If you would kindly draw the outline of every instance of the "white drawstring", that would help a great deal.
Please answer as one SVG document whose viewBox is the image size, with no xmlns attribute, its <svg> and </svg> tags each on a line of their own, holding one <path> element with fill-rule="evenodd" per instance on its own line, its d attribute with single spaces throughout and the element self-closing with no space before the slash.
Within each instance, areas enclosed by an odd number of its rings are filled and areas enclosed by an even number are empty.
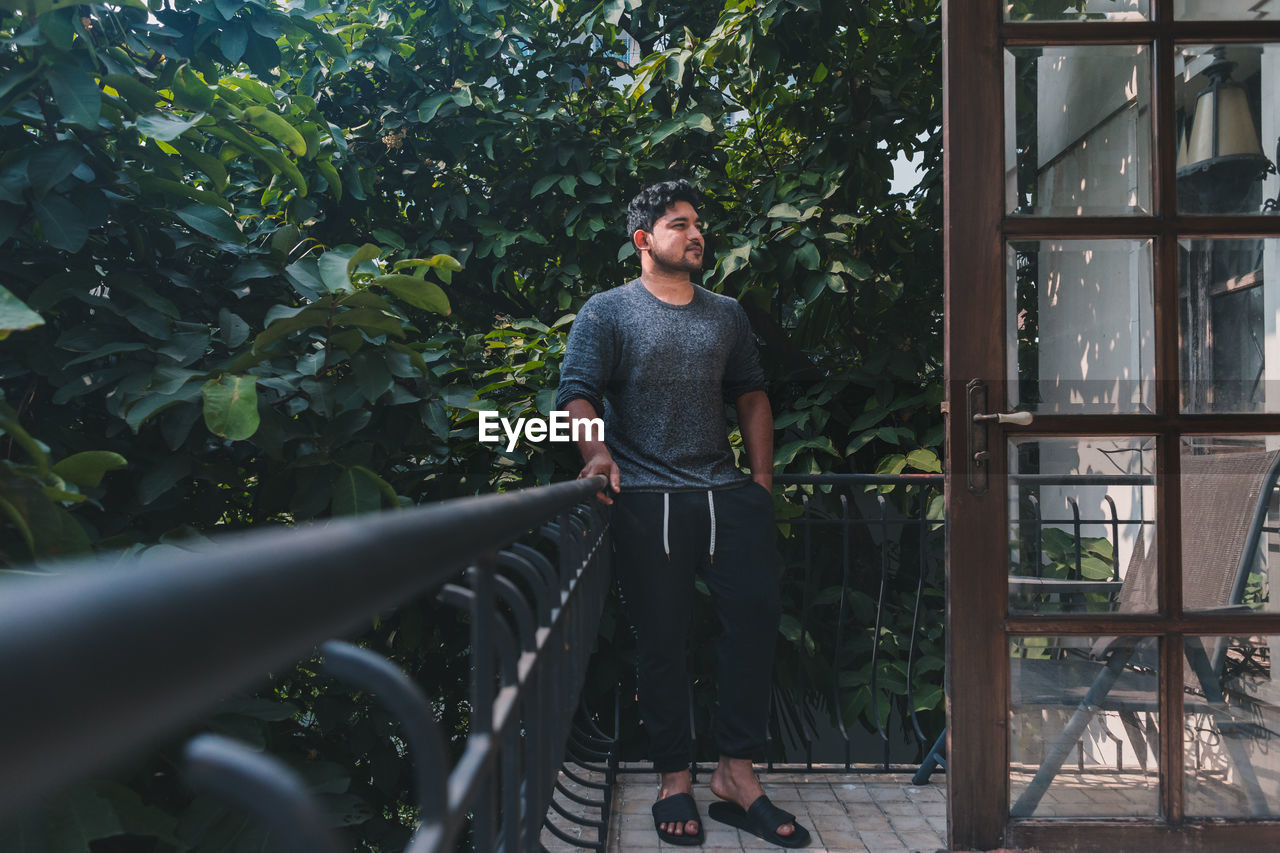
<svg viewBox="0 0 1280 853">
<path fill-rule="evenodd" d="M 714 494 L 712 490 L 708 490 L 707 494 L 709 503 L 710 533 L 709 558 L 713 561 L 715 552 L 716 538 L 716 520 L 714 500 Z"/>
<path fill-rule="evenodd" d="M 670 558 L 669 535 L 669 506 L 670 492 L 663 492 L 664 501 L 663 504 L 664 508 L 663 517 L 663 539 L 664 551 L 667 557 Z"/>
</svg>

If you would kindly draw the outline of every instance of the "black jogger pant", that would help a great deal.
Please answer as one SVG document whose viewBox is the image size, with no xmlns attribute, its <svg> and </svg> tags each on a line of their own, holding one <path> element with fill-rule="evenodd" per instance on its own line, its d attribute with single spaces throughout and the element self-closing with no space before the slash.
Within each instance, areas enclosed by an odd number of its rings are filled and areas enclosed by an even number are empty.
<svg viewBox="0 0 1280 853">
<path fill-rule="evenodd" d="M 658 773 L 686 769 L 692 759 L 687 658 L 695 573 L 705 580 L 723 631 L 718 645 L 716 739 L 721 755 L 750 759 L 765 743 L 769 696 L 780 611 L 772 498 L 767 490 L 752 481 L 742 486 L 710 491 L 622 492 L 614 497 L 612 528 L 616 574 L 628 614 L 636 632 L 638 653 L 637 676 L 641 719 L 648 732 L 651 758 Z"/>
</svg>

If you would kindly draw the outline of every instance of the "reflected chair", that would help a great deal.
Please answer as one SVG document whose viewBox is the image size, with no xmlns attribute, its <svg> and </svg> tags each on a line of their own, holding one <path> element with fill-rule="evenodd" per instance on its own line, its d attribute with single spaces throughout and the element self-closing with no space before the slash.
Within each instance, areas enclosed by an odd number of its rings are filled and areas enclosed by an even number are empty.
<svg viewBox="0 0 1280 853">
<path fill-rule="evenodd" d="M 1255 567 L 1264 524 L 1280 467 L 1280 452 L 1245 451 L 1182 456 L 1181 508 L 1184 610 L 1206 612 L 1250 611 L 1243 601 L 1251 570 Z M 1158 711 L 1158 645 L 1155 638 L 1126 636 L 1102 638 L 1088 650 L 1069 650 L 1057 659 L 1011 659 L 1012 707 L 1074 707 L 1071 717 L 1048 750 L 1035 775 L 1011 808 L 1012 817 L 1030 817 L 1098 712 L 1119 712 L 1133 738 L 1135 713 Z M 1242 742 L 1229 734 L 1231 728 L 1241 726 L 1223 693 L 1221 681 L 1228 642 L 1224 636 L 1206 650 L 1198 638 L 1186 638 L 1183 684 L 1187 685 L 1186 710 L 1211 716 L 1219 729 L 1254 813 L 1266 814 L 1265 799 Z M 1117 613 L 1148 613 L 1158 611 L 1156 547 L 1142 547 L 1140 536 L 1119 593 Z"/>
</svg>

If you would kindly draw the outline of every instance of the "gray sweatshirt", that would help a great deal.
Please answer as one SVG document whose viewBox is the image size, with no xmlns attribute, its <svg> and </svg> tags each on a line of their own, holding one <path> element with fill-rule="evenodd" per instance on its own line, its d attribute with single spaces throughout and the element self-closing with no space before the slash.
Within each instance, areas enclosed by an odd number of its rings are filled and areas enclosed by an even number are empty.
<svg viewBox="0 0 1280 853">
<path fill-rule="evenodd" d="M 638 279 L 591 297 L 576 317 L 569 336 L 556 403 L 559 410 L 578 397 L 589 401 L 605 418 L 605 441 L 620 471 L 624 491 L 670 491 L 732 487 L 750 479 L 736 467 L 728 441 L 724 405 L 765 385 L 748 319 L 738 302 L 695 285 L 693 299 L 685 306 L 670 305 L 654 297 Z"/>
</svg>

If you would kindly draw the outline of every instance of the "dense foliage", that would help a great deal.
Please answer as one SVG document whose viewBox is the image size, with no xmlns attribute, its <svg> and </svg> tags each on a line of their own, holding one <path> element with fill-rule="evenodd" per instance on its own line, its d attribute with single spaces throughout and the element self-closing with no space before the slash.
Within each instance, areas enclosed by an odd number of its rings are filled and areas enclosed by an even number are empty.
<svg viewBox="0 0 1280 853">
<path fill-rule="evenodd" d="M 716 4 L 592 0 L 350 0 L 158 0 L 86 5 L 30 0 L 0 10 L 0 285 L 0 428 L 6 437 L 0 469 L 0 559 L 10 567 L 88 550 L 184 547 L 214 531 L 356 513 L 572 476 L 577 459 L 564 445 L 522 446 L 511 452 L 477 442 L 476 411 L 493 408 L 512 416 L 549 411 L 568 322 L 588 295 L 626 279 L 632 267 L 622 208 L 643 184 L 686 175 L 703 189 L 715 261 L 702 283 L 742 300 L 760 337 L 778 423 L 777 471 L 940 471 L 940 38 L 937 0 L 730 0 Z M 376 711 L 303 671 L 273 684 L 274 701 L 246 700 L 220 720 L 298 761 L 371 848 L 404 840 L 408 781 Z M 93 838 L 131 832 L 159 849 L 237 850 L 256 843 L 231 817 L 164 787 L 164 757 L 138 768 L 130 789 L 104 783 L 65 807 L 96 818 L 82 838 L 53 840 L 53 849 L 84 849 Z M 426 654 L 450 628 L 410 607 L 369 637 L 429 684 L 458 684 L 465 661 Z M 871 725 L 869 676 L 848 677 L 844 719 Z M 900 702 L 906 691 L 902 650 L 885 648 L 880 689 Z M 796 624 L 783 632 L 816 679 L 831 661 Z M 922 157 L 922 181 L 907 195 L 889 190 L 898 155 Z M 860 629 L 842 659 L 865 661 L 868 645 L 882 640 Z M 842 582 L 838 574 L 814 579 L 822 607 Z M 940 614 L 922 631 L 940 667 Z M 917 707 L 939 709 L 939 692 L 916 689 Z M 464 714 L 441 687 L 446 722 Z M 597 688 L 618 678 L 623 665 L 596 673 Z M 891 610 L 906 635 L 911 608 Z M 936 684 L 939 672 L 917 668 L 915 676 Z M 838 511 L 819 489 L 812 502 Z"/>
</svg>

